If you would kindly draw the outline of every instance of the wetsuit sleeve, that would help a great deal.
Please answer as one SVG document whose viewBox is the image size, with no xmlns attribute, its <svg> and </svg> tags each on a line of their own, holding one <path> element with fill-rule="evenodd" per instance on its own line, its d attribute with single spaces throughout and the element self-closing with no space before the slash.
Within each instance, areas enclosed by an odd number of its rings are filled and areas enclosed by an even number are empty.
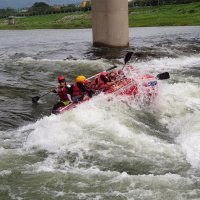
<svg viewBox="0 0 200 200">
<path fill-rule="evenodd" d="M 70 102 L 73 102 L 72 97 L 71 99 L 73 92 L 73 85 L 68 85 L 66 86 L 67 90 L 67 96 Z"/>
<path fill-rule="evenodd" d="M 67 93 L 71 95 L 72 97 L 73 91 L 73 85 L 69 85 L 68 87 L 67 85 Z"/>
<path fill-rule="evenodd" d="M 109 82 L 109 79 L 102 75 L 100 77 L 101 79 L 104 83 L 105 84 Z"/>
</svg>

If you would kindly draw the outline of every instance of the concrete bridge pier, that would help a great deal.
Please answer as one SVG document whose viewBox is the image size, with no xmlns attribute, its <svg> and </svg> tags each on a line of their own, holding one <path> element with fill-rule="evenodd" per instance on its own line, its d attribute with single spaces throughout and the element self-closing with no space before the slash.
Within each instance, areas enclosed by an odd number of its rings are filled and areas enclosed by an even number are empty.
<svg viewBox="0 0 200 200">
<path fill-rule="evenodd" d="M 128 19 L 128 0 L 91 0 L 92 10 L 92 21 L 93 41 L 93 45 L 96 46 L 119 47 L 128 47 L 129 45 Z"/>
</svg>

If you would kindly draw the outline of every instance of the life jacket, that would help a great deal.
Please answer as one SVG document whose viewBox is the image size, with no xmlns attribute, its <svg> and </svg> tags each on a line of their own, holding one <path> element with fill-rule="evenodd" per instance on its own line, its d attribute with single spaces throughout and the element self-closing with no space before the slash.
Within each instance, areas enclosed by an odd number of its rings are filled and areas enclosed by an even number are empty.
<svg viewBox="0 0 200 200">
<path fill-rule="evenodd" d="M 84 86 L 85 86 L 87 90 L 89 90 L 93 91 L 94 94 L 96 89 L 96 84 L 94 79 L 93 81 L 87 82 L 85 83 L 84 81 Z"/>
<path fill-rule="evenodd" d="M 97 88 L 95 89 L 99 90 L 104 91 L 102 90 L 107 90 L 108 89 L 108 85 L 104 83 L 104 81 L 100 78 L 101 76 L 100 74 L 95 80 L 95 81 Z"/>
<path fill-rule="evenodd" d="M 112 81 L 116 81 L 118 75 L 116 71 L 112 71 L 109 75 L 109 79 Z"/>
<path fill-rule="evenodd" d="M 57 91 L 58 91 L 58 95 L 59 95 L 61 101 L 69 101 L 67 94 L 68 94 L 68 88 L 66 86 L 62 87 L 58 86 Z"/>
<path fill-rule="evenodd" d="M 81 91 L 83 90 L 79 88 L 76 82 L 75 84 L 74 82 L 73 87 L 73 91 L 72 96 L 84 95 L 84 91 Z"/>
<path fill-rule="evenodd" d="M 87 79 L 83 82 L 85 83 L 83 83 L 87 90 L 91 90 L 92 88 L 91 89 L 92 85 L 92 82 L 90 80 Z"/>
<path fill-rule="evenodd" d="M 92 81 L 91 82 L 88 88 L 92 90 L 96 90 L 96 84 L 97 86 L 96 81 L 96 79 L 95 79 Z"/>
</svg>

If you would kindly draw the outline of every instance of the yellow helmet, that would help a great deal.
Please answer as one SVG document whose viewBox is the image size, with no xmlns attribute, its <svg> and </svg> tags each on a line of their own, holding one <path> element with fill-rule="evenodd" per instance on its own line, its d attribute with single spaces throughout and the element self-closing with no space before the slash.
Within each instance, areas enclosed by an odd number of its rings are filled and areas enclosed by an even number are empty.
<svg viewBox="0 0 200 200">
<path fill-rule="evenodd" d="M 78 82 L 79 82 L 83 83 L 86 79 L 86 77 L 82 75 L 78 76 L 77 76 L 75 81 Z"/>
</svg>

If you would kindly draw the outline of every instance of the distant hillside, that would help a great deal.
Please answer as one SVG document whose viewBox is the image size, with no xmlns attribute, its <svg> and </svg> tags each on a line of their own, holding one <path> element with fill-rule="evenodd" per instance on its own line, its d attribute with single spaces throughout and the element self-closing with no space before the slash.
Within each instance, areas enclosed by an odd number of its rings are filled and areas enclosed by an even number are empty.
<svg viewBox="0 0 200 200">
<path fill-rule="evenodd" d="M 0 9 L 7 8 L 28 8 L 32 6 L 35 2 L 44 2 L 50 5 L 61 5 L 65 4 L 63 5 L 70 4 L 76 4 L 81 2 L 81 0 L 0 0 Z"/>
</svg>

